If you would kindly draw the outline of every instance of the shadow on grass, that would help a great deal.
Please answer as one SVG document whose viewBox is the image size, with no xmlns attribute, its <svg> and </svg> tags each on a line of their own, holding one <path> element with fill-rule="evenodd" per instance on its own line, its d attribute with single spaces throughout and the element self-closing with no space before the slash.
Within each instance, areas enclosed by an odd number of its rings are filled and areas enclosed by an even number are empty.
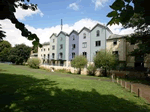
<svg viewBox="0 0 150 112">
<path fill-rule="evenodd" d="M 137 105 L 133 102 L 128 101 L 121 98 L 117 98 L 116 96 L 110 95 L 105 95 L 99 94 L 94 88 L 90 91 L 82 91 L 74 89 L 68 89 L 62 90 L 62 89 L 58 87 L 58 83 L 54 81 L 52 81 L 45 79 L 37 79 L 30 76 L 18 75 L 12 74 L 0 73 L 0 112 L 88 112 L 100 112 L 98 111 L 107 112 L 149 112 L 148 107 L 146 106 L 141 106 Z"/>
</svg>

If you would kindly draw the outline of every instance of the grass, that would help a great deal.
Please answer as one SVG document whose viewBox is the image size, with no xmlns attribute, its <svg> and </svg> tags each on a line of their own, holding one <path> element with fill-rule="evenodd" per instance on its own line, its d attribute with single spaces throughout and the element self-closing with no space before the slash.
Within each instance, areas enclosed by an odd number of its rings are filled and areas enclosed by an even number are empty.
<svg viewBox="0 0 150 112">
<path fill-rule="evenodd" d="M 135 97 L 135 95 L 127 91 L 120 86 L 114 83 L 106 81 L 90 80 L 82 77 L 89 77 L 87 76 L 71 75 L 67 74 L 53 73 L 43 70 L 32 69 L 25 66 L 19 66 L 3 64 L 0 64 L 0 112 L 93 112 L 97 112 L 101 111 L 106 112 L 150 112 L 150 105 L 146 104 L 144 99 Z"/>
</svg>

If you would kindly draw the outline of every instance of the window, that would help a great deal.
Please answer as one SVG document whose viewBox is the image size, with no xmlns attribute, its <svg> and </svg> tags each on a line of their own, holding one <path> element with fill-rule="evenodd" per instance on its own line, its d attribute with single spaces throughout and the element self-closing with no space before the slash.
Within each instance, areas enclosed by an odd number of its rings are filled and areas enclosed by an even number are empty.
<svg viewBox="0 0 150 112">
<path fill-rule="evenodd" d="M 42 58 L 42 53 L 41 56 Z"/>
<path fill-rule="evenodd" d="M 72 56 L 73 59 L 75 57 L 75 53 L 73 51 Z"/>
<path fill-rule="evenodd" d="M 52 50 L 55 50 L 55 45 L 53 45 L 52 48 Z"/>
<path fill-rule="evenodd" d="M 134 42 L 129 43 L 132 45 L 133 45 L 136 43 Z"/>
<path fill-rule="evenodd" d="M 74 44 L 72 44 L 72 49 L 75 49 L 76 45 Z"/>
<path fill-rule="evenodd" d="M 63 39 L 61 36 L 60 38 L 61 42 Z"/>
<path fill-rule="evenodd" d="M 113 51 L 112 54 L 118 55 L 118 51 Z"/>
<path fill-rule="evenodd" d="M 73 40 L 75 40 L 75 36 L 73 34 Z"/>
<path fill-rule="evenodd" d="M 42 49 L 41 50 L 42 52 Z"/>
<path fill-rule="evenodd" d="M 95 46 L 101 46 L 101 41 L 95 41 Z"/>
<path fill-rule="evenodd" d="M 50 50 L 48 47 L 48 52 Z"/>
<path fill-rule="evenodd" d="M 44 50 L 45 52 L 45 47 Z"/>
<path fill-rule="evenodd" d="M 83 36 L 84 40 L 86 37 L 86 33 L 84 33 Z"/>
<path fill-rule="evenodd" d="M 56 57 L 55 56 L 54 52 L 53 54 L 52 52 L 52 58 Z"/>
<path fill-rule="evenodd" d="M 60 53 L 60 59 L 62 59 L 63 55 L 63 53 Z"/>
<path fill-rule="evenodd" d="M 45 55 L 44 53 L 44 57 L 45 59 Z"/>
<path fill-rule="evenodd" d="M 87 52 L 83 52 L 83 57 L 84 55 L 87 59 Z"/>
<path fill-rule="evenodd" d="M 86 48 L 87 46 L 87 42 L 83 42 L 82 44 L 82 48 Z"/>
<path fill-rule="evenodd" d="M 100 36 L 100 32 L 101 31 L 97 30 L 96 35 L 97 37 Z"/>
<path fill-rule="evenodd" d="M 49 58 L 49 53 L 48 55 L 48 60 Z"/>
<path fill-rule="evenodd" d="M 96 53 L 97 56 L 98 51 L 94 52 Z"/>
<path fill-rule="evenodd" d="M 60 49 L 63 49 L 63 44 L 61 44 L 60 47 Z"/>
<path fill-rule="evenodd" d="M 55 39 L 53 39 L 53 44 L 55 41 Z"/>
<path fill-rule="evenodd" d="M 117 45 L 117 40 L 114 40 L 113 45 Z"/>
</svg>

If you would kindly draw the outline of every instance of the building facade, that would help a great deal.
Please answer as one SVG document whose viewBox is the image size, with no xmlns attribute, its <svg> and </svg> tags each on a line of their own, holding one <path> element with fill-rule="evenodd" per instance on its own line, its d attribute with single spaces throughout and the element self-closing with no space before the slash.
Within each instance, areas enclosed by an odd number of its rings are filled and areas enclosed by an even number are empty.
<svg viewBox="0 0 150 112">
<path fill-rule="evenodd" d="M 98 25 L 94 25 L 96 26 L 92 28 L 90 32 L 91 32 L 90 35 L 90 61 L 93 62 L 93 58 L 96 54 L 97 52 L 103 49 L 107 49 L 105 48 L 106 46 L 106 39 L 113 33 L 109 30 L 110 29 L 100 24 L 96 24 Z"/>
<path fill-rule="evenodd" d="M 50 65 L 57 65 L 57 35 L 54 33 L 53 33 L 50 38 L 50 44 L 51 42 L 50 47 L 50 58 L 51 62 L 50 60 Z"/>
<path fill-rule="evenodd" d="M 44 43 L 42 48 L 38 47 L 38 58 L 42 59 L 41 60 L 41 63 L 44 64 L 49 64 L 50 62 L 50 44 L 51 43 L 47 42 L 45 43 Z"/>
<path fill-rule="evenodd" d="M 57 39 L 57 55 L 58 65 L 61 66 L 68 66 L 69 54 L 69 38 L 68 34 L 62 31 L 58 34 Z"/>
<path fill-rule="evenodd" d="M 74 30 L 70 33 L 69 38 L 69 61 L 70 61 L 76 56 L 74 55 L 79 55 L 79 36 L 77 31 Z"/>
<path fill-rule="evenodd" d="M 86 57 L 89 62 L 90 60 L 90 30 L 87 28 L 85 27 L 82 29 L 81 30 L 79 33 L 79 55 L 82 55 Z"/>
</svg>

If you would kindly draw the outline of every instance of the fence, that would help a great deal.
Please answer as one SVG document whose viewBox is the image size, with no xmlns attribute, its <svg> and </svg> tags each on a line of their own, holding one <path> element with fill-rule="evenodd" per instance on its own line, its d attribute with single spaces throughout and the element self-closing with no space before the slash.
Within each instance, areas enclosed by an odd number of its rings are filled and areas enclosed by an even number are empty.
<svg viewBox="0 0 150 112">
<path fill-rule="evenodd" d="M 116 81 L 114 78 L 114 73 L 111 78 L 112 78 L 112 82 L 115 82 L 123 87 L 127 90 L 131 92 L 131 93 L 135 93 L 138 97 L 142 97 L 145 98 L 150 104 L 150 87 L 146 85 L 136 83 L 132 83 L 127 81 L 121 80 L 123 79 L 116 78 Z"/>
</svg>

